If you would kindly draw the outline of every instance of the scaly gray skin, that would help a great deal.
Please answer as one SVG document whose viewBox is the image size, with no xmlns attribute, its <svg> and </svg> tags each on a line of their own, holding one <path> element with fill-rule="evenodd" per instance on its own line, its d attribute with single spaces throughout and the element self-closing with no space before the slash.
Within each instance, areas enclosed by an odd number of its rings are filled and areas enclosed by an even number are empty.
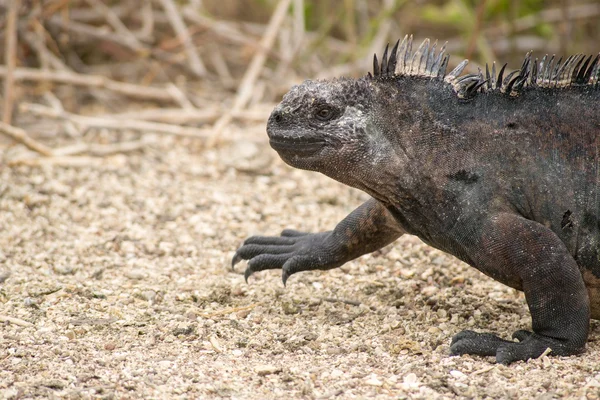
<svg viewBox="0 0 600 400">
<path fill-rule="evenodd" d="M 380 71 L 376 61 L 375 77 L 306 82 L 292 88 L 271 114 L 266 127 L 271 145 L 288 165 L 318 172 L 368 193 L 372 198 L 352 212 L 331 231 L 314 234 L 286 230 L 278 237 L 249 237 L 237 251 L 232 264 L 248 259 L 245 278 L 260 270 L 281 268 L 284 284 L 291 275 L 300 271 L 331 269 L 387 245 L 405 233 L 415 235 L 428 244 L 453 255 L 500 282 L 524 292 L 532 317 L 532 332 L 518 331 L 512 336 L 520 342 L 506 341 L 492 334 L 462 331 L 452 339 L 451 354 L 495 355 L 497 362 L 506 364 L 540 356 L 549 346 L 552 355 L 572 355 L 584 351 L 591 317 L 600 319 L 600 94 L 597 77 L 587 78 L 585 84 L 565 84 L 557 89 L 531 84 L 503 92 L 507 85 L 490 85 L 490 91 L 472 87 L 457 96 L 457 85 L 436 77 L 391 73 L 397 62 L 384 56 Z M 586 70 L 596 75 L 598 67 Z"/>
</svg>

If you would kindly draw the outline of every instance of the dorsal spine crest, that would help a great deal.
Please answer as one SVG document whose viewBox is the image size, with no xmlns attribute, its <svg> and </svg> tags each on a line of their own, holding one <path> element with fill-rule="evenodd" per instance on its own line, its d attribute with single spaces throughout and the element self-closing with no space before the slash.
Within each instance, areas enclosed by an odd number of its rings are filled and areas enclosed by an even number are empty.
<svg viewBox="0 0 600 400">
<path fill-rule="evenodd" d="M 401 42 L 397 41 L 388 56 L 388 46 L 386 46 L 381 62 L 374 55 L 373 64 L 373 78 L 396 76 L 407 76 L 426 77 L 443 81 L 450 84 L 459 98 L 471 98 L 478 93 L 495 91 L 512 96 L 517 96 L 526 88 L 561 88 L 575 85 L 592 87 L 596 89 L 600 88 L 600 53 L 594 57 L 577 54 L 570 56 L 563 62 L 561 57 L 555 62 L 555 55 L 550 56 L 546 55 L 539 61 L 536 57 L 533 61 L 531 52 L 527 53 L 519 70 L 515 70 L 504 77 L 504 72 L 507 64 L 503 65 L 498 74 L 496 74 L 496 63 L 492 64 L 491 73 L 487 63 L 485 76 L 480 69 L 477 74 L 471 74 L 461 75 L 468 63 L 466 59 L 461 62 L 450 73 L 446 73 L 449 57 L 445 52 L 447 41 L 436 53 L 437 41 L 432 44 L 429 39 L 425 39 L 413 54 L 412 52 L 413 36 L 406 35 Z"/>
</svg>

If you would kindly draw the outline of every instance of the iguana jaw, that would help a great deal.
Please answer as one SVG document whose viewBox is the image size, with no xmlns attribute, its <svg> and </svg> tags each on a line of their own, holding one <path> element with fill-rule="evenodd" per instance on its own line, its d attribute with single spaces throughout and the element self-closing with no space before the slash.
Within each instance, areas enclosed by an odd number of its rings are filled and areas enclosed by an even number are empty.
<svg viewBox="0 0 600 400">
<path fill-rule="evenodd" d="M 286 155 L 310 156 L 316 153 L 326 145 L 325 141 L 321 139 L 294 139 L 270 136 L 270 146 L 279 153 L 283 159 Z"/>
</svg>

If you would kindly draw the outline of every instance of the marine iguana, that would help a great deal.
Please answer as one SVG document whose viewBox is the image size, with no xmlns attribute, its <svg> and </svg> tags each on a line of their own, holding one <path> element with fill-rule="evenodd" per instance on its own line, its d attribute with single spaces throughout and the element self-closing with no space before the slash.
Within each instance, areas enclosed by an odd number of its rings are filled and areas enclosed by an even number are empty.
<svg viewBox="0 0 600 400">
<path fill-rule="evenodd" d="M 358 79 L 343 78 L 306 82 L 292 88 L 268 118 L 267 131 L 270 143 L 284 161 L 294 167 L 316 171 L 368 193 L 372 197 L 345 218 L 331 231 L 311 234 L 285 229 L 279 237 L 252 236 L 234 254 L 232 266 L 243 259 L 248 261 L 245 278 L 258 271 L 281 268 L 284 285 L 290 275 L 302 271 L 332 269 L 358 257 L 386 246 L 404 234 L 416 235 L 426 243 L 458 258 L 498 281 L 524 292 L 532 318 L 532 332 L 521 330 L 514 333 L 512 342 L 491 334 L 464 330 L 453 337 L 450 349 L 452 355 L 468 354 L 492 356 L 501 364 L 538 357 L 549 347 L 552 355 L 574 355 L 584 351 L 591 318 L 600 319 L 600 56 L 573 55 L 564 61 L 545 56 L 540 61 L 527 54 L 520 69 L 505 76 L 506 63 L 497 74 L 495 64 L 484 72 L 460 76 L 468 60 L 461 62 L 452 72 L 446 73 L 449 56 L 427 40 L 413 53 L 412 38 L 405 37 L 401 44 L 397 42 L 389 54 L 387 45 L 380 62 L 374 56 L 373 73 Z"/>
</svg>

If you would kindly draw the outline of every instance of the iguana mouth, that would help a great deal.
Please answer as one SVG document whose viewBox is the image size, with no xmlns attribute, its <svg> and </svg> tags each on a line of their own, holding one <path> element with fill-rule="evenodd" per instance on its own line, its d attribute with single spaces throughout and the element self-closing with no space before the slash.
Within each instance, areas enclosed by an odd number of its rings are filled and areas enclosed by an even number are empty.
<svg viewBox="0 0 600 400">
<path fill-rule="evenodd" d="M 321 149 L 325 146 L 325 140 L 297 140 L 275 139 L 270 139 L 270 144 L 272 148 L 279 152 L 290 153 L 305 155 L 309 155 L 314 153 Z"/>
</svg>

